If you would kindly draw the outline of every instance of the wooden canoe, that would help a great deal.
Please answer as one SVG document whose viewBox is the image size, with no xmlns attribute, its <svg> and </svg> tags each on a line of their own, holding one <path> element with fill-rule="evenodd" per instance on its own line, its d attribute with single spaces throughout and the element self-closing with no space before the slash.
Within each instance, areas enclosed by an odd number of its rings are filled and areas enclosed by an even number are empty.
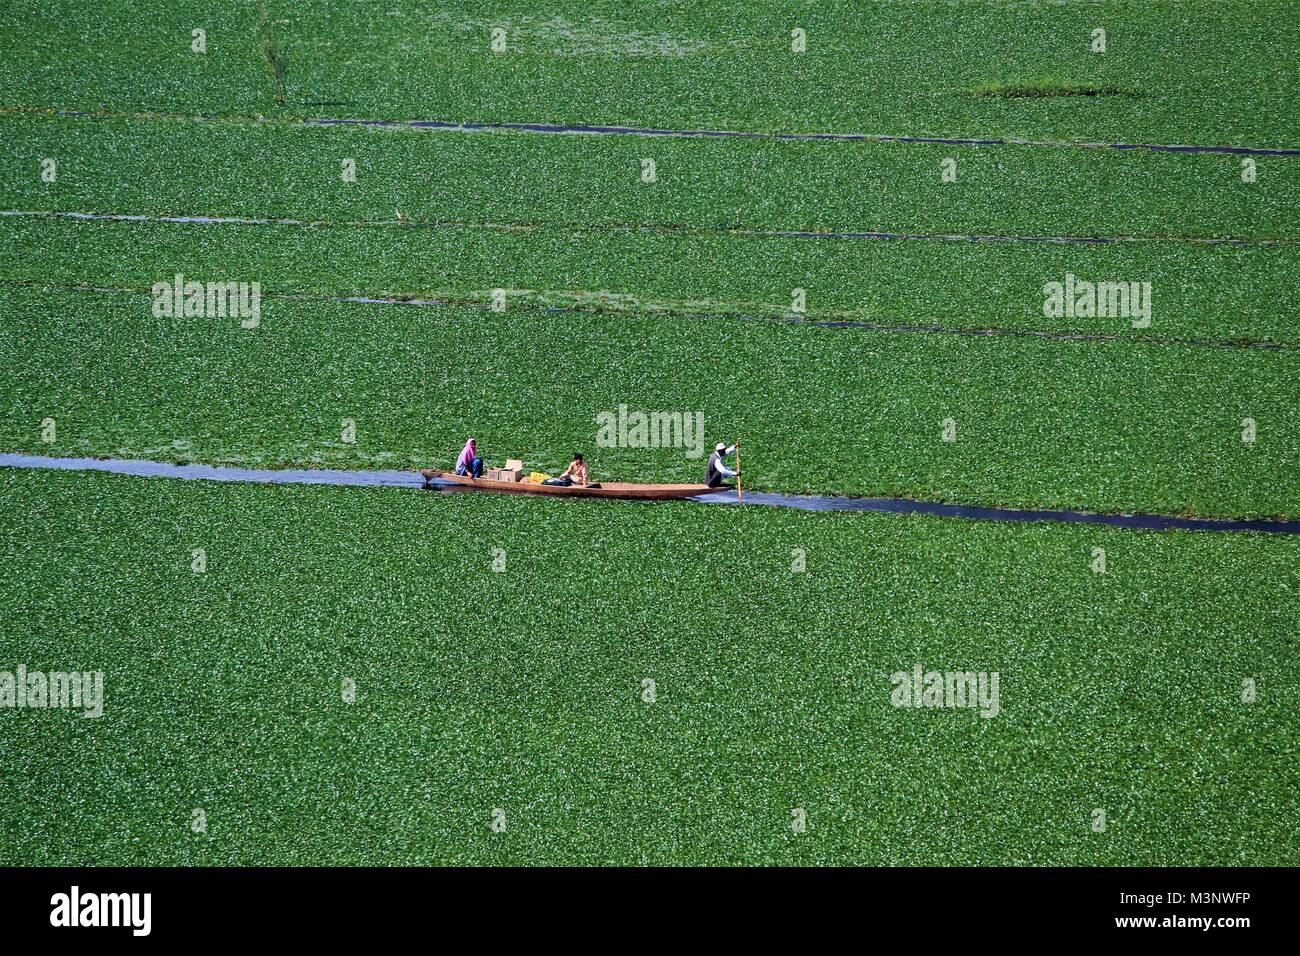
<svg viewBox="0 0 1300 956">
<path fill-rule="evenodd" d="M 602 482 L 586 486 L 556 486 L 537 483 L 494 480 L 430 469 L 420 471 L 426 481 L 456 485 L 479 490 L 508 493 L 651 500 L 682 499 L 718 490 L 703 484 L 645 484 Z"/>
</svg>

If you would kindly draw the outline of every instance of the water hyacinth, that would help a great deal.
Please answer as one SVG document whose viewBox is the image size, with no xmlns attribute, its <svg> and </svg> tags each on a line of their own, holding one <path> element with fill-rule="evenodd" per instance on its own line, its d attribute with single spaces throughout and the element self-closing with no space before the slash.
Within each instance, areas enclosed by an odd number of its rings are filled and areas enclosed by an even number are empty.
<svg viewBox="0 0 1300 956">
<path fill-rule="evenodd" d="M 48 667 L 61 660 L 106 672 L 103 717 L 1 712 L 0 755 L 13 773 L 3 818 L 22 821 L 27 838 L 0 848 L 2 862 L 135 864 L 654 863 L 1161 864 L 1283 863 L 1300 848 L 1285 818 L 1294 788 L 1287 703 L 1300 688 L 1300 671 L 1284 640 L 1297 628 L 1294 573 L 1300 540 L 1248 535 L 1157 534 L 1080 527 L 988 525 L 909 516 L 797 514 L 693 505 L 563 502 L 383 489 L 245 486 L 0 470 L 5 510 L 40 520 L 6 523 L 6 549 L 25 558 L 0 565 L 5 654 Z M 915 665 L 1000 672 L 1002 706 L 996 717 L 892 707 L 889 674 Z M 1092 807 L 1111 807 L 1109 839 L 1097 840 L 1087 825 Z M 1113 555 L 1107 574 L 1089 570 L 1089 553 L 1100 545 Z M 932 798 L 949 777 L 963 780 L 960 801 Z M 193 808 L 205 809 L 208 835 L 190 838 Z M 205 574 L 193 573 L 190 552 L 200 543 L 209 555 Z M 807 832 L 791 833 L 790 806 L 806 808 Z M 1256 680 L 1258 700 L 1242 703 L 1242 676 Z M 492 807 L 505 809 L 505 831 L 490 830 Z M 492 548 L 506 552 L 505 571 L 492 570 Z M 80 779 L 97 780 L 90 802 Z"/>
<path fill-rule="evenodd" d="M 700 481 L 704 463 L 681 448 L 596 448 L 600 413 L 621 406 L 702 413 L 708 447 L 719 437 L 745 436 L 752 489 L 905 497 L 973 504 L 1248 517 L 1300 516 L 1294 390 L 1300 353 L 1202 347 L 803 328 L 788 324 L 555 314 L 517 305 L 502 315 L 486 309 L 266 299 L 259 329 L 245 331 L 236 319 L 152 319 L 148 294 L 47 291 L 7 285 L 0 292 L 14 318 L 0 334 L 0 390 L 12 400 L 0 413 L 0 432 L 7 450 L 42 454 L 93 455 L 262 466 L 450 468 L 471 427 L 494 465 L 519 456 L 531 467 L 558 474 L 578 442 L 589 450 L 592 473 L 608 480 Z M 53 444 L 22 409 L 39 408 L 63 422 Z M 1243 420 L 1250 418 L 1261 438 L 1243 442 Z M 355 442 L 344 441 L 345 422 L 355 422 Z"/>
<path fill-rule="evenodd" d="M 1278 0 L 1171 5 L 920 1 L 881 4 L 691 3 L 346 4 L 316 0 L 205 3 L 109 0 L 91 5 L 27 4 L 6 22 L 0 117 L 0 452 L 343 471 L 351 487 L 238 484 L 0 468 L 0 834 L 0 865 L 548 864 L 1277 865 L 1296 860 L 1297 535 L 983 522 L 916 514 L 816 513 L 755 506 L 756 491 L 892 497 L 974 505 L 1236 518 L 1300 517 L 1300 336 L 1295 319 L 1300 213 L 1293 12 Z M 449 469 L 471 433 L 486 463 L 556 475 L 582 453 L 594 481 L 700 482 L 713 442 L 743 441 L 745 506 L 435 493 L 414 469 Z M 70 674 L 94 675 L 94 702 L 62 700 Z"/>
</svg>

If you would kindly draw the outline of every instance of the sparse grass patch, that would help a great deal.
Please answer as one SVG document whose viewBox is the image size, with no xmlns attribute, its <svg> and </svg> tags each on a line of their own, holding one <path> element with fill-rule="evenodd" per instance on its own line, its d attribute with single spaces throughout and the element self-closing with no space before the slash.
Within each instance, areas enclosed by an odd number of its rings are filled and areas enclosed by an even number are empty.
<svg viewBox="0 0 1300 956">
<path fill-rule="evenodd" d="M 259 26 L 260 40 L 260 47 L 269 72 L 275 85 L 277 106 L 285 103 L 285 82 L 288 71 L 288 52 L 283 43 L 276 38 L 273 23 L 264 4 L 261 9 L 261 18 Z"/>
<path fill-rule="evenodd" d="M 972 91 L 975 96 L 1009 99 L 1067 97 L 1083 97 L 1138 96 L 1142 94 L 1111 84 L 1100 84 L 1081 81 L 1070 81 L 1044 77 L 1035 80 L 1006 82 L 990 81 L 982 83 Z"/>
</svg>

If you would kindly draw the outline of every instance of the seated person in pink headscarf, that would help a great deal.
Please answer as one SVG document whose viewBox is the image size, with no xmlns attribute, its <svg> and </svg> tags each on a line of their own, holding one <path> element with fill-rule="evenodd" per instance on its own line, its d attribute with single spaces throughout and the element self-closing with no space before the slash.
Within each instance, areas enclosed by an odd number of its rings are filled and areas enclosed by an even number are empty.
<svg viewBox="0 0 1300 956">
<path fill-rule="evenodd" d="M 470 475 L 475 478 L 482 477 L 483 463 L 477 452 L 476 444 L 474 437 L 469 437 L 456 463 L 455 470 L 456 475 Z"/>
</svg>

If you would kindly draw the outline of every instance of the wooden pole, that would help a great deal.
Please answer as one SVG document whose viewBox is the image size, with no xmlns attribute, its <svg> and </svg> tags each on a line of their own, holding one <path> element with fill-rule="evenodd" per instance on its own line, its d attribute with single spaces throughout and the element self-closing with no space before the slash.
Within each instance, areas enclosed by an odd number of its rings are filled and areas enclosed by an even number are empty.
<svg viewBox="0 0 1300 956">
<path fill-rule="evenodd" d="M 738 503 L 743 503 L 743 494 L 741 460 L 739 443 L 738 440 L 736 444 L 737 474 L 737 481 Z"/>
</svg>

